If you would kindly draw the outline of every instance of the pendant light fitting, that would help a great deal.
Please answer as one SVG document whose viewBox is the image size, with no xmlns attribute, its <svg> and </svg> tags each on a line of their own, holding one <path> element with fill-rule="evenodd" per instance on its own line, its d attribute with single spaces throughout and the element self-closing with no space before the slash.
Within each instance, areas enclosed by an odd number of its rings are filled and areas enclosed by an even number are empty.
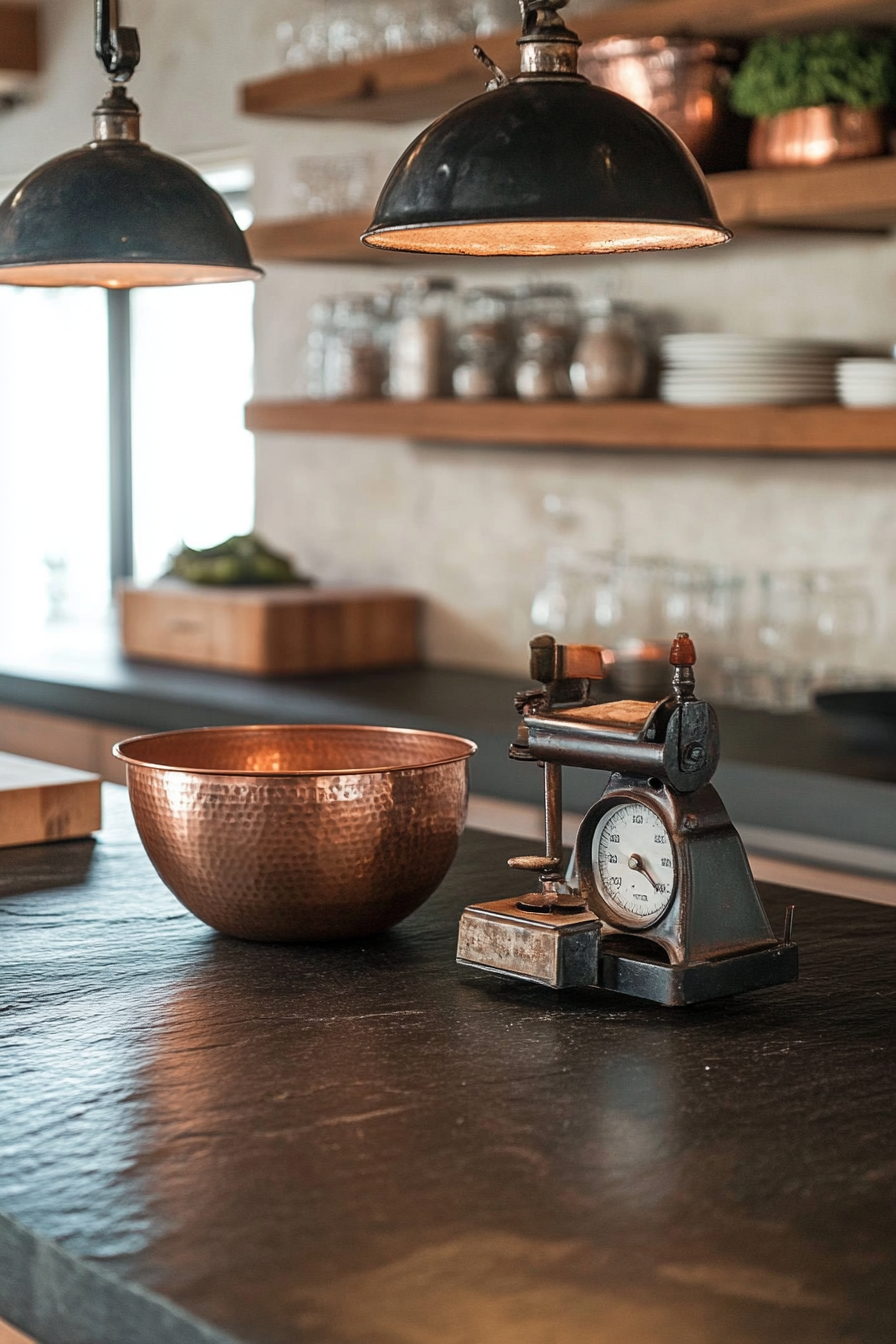
<svg viewBox="0 0 896 1344">
<path fill-rule="evenodd" d="M 382 249 L 436 254 L 538 256 L 681 249 L 717 245 L 732 236 L 719 220 L 703 175 L 687 148 L 667 126 L 628 99 L 592 84 L 577 71 L 579 37 L 565 26 L 559 12 L 569 0 L 522 0 L 521 72 L 511 80 L 477 47 L 474 52 L 492 74 L 486 93 L 458 105 L 427 128 L 402 155 L 385 184 L 364 243 Z"/>
<path fill-rule="evenodd" d="M 81 148 L 59 156 L 31 173 L 0 205 L 0 283 L 40 287 L 97 286 L 113 288 L 168 286 L 258 279 L 262 273 L 253 263 L 243 234 L 224 201 L 192 168 L 178 160 L 154 151 L 140 140 L 140 112 L 125 88 L 140 61 L 140 43 L 136 29 L 118 26 L 118 0 L 96 0 L 96 51 L 113 85 L 95 110 L 93 140 Z"/>
</svg>

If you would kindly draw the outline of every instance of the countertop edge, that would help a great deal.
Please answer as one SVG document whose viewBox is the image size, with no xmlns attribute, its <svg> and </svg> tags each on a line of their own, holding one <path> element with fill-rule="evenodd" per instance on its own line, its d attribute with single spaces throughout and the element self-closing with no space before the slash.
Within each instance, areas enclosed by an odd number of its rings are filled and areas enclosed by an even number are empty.
<svg viewBox="0 0 896 1344">
<path fill-rule="evenodd" d="M 159 1296 L 137 1285 L 124 1282 L 95 1266 L 68 1253 L 53 1241 L 37 1236 L 0 1211 L 0 1315 L 18 1329 L 34 1337 L 41 1344 L 149 1344 L 240 1344 L 236 1337 L 213 1328 Z"/>
</svg>

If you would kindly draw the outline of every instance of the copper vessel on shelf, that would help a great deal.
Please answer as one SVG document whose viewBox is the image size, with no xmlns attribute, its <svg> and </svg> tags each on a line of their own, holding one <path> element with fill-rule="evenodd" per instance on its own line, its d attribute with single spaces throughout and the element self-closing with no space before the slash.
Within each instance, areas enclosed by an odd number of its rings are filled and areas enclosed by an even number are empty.
<svg viewBox="0 0 896 1344">
<path fill-rule="evenodd" d="M 442 881 L 454 859 L 467 812 L 469 761 L 477 747 L 465 739 L 441 733 L 363 726 L 289 725 L 199 729 L 137 737 L 118 744 L 113 753 L 126 763 L 129 796 L 140 837 L 162 881 L 193 914 L 219 932 L 257 941 L 324 941 L 367 936 L 385 931 L 418 908 Z"/>
<path fill-rule="evenodd" d="M 578 68 L 591 82 L 627 97 L 665 123 L 680 137 L 706 171 L 740 167 L 745 161 L 745 138 L 747 123 L 729 110 L 727 93 L 731 71 L 738 58 L 738 50 L 718 41 L 685 37 L 642 37 L 614 36 L 582 46 Z"/>
<path fill-rule="evenodd" d="M 749 144 L 749 161 L 752 168 L 816 166 L 839 160 L 875 157 L 885 152 L 886 134 L 883 115 L 880 109 L 862 109 L 833 104 L 789 110 L 768 118 L 759 118 L 754 122 Z"/>
</svg>

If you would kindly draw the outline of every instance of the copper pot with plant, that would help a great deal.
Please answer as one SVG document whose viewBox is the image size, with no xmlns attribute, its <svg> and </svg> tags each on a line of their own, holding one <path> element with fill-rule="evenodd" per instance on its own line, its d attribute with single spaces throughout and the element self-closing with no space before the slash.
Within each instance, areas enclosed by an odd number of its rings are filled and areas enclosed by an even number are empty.
<svg viewBox="0 0 896 1344">
<path fill-rule="evenodd" d="M 815 166 L 837 160 L 873 157 L 886 152 L 886 109 L 896 101 L 896 44 L 893 33 L 877 33 L 854 28 L 842 28 L 826 32 L 791 36 L 769 35 L 753 43 L 731 86 L 731 103 L 737 113 L 755 118 L 750 140 L 749 159 L 753 168 Z"/>
</svg>

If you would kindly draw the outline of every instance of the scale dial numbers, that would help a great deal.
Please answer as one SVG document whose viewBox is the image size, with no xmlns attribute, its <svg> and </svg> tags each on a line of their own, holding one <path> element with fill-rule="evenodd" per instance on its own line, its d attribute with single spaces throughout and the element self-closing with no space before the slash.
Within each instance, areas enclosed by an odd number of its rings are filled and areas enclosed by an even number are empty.
<svg viewBox="0 0 896 1344">
<path fill-rule="evenodd" d="M 609 919 L 613 924 L 626 928 L 644 928 L 656 923 L 668 909 L 675 895 L 677 877 L 675 856 L 670 836 L 662 819 L 653 809 L 637 800 L 619 802 L 608 810 L 598 821 L 592 840 L 592 861 L 594 878 Z"/>
</svg>

